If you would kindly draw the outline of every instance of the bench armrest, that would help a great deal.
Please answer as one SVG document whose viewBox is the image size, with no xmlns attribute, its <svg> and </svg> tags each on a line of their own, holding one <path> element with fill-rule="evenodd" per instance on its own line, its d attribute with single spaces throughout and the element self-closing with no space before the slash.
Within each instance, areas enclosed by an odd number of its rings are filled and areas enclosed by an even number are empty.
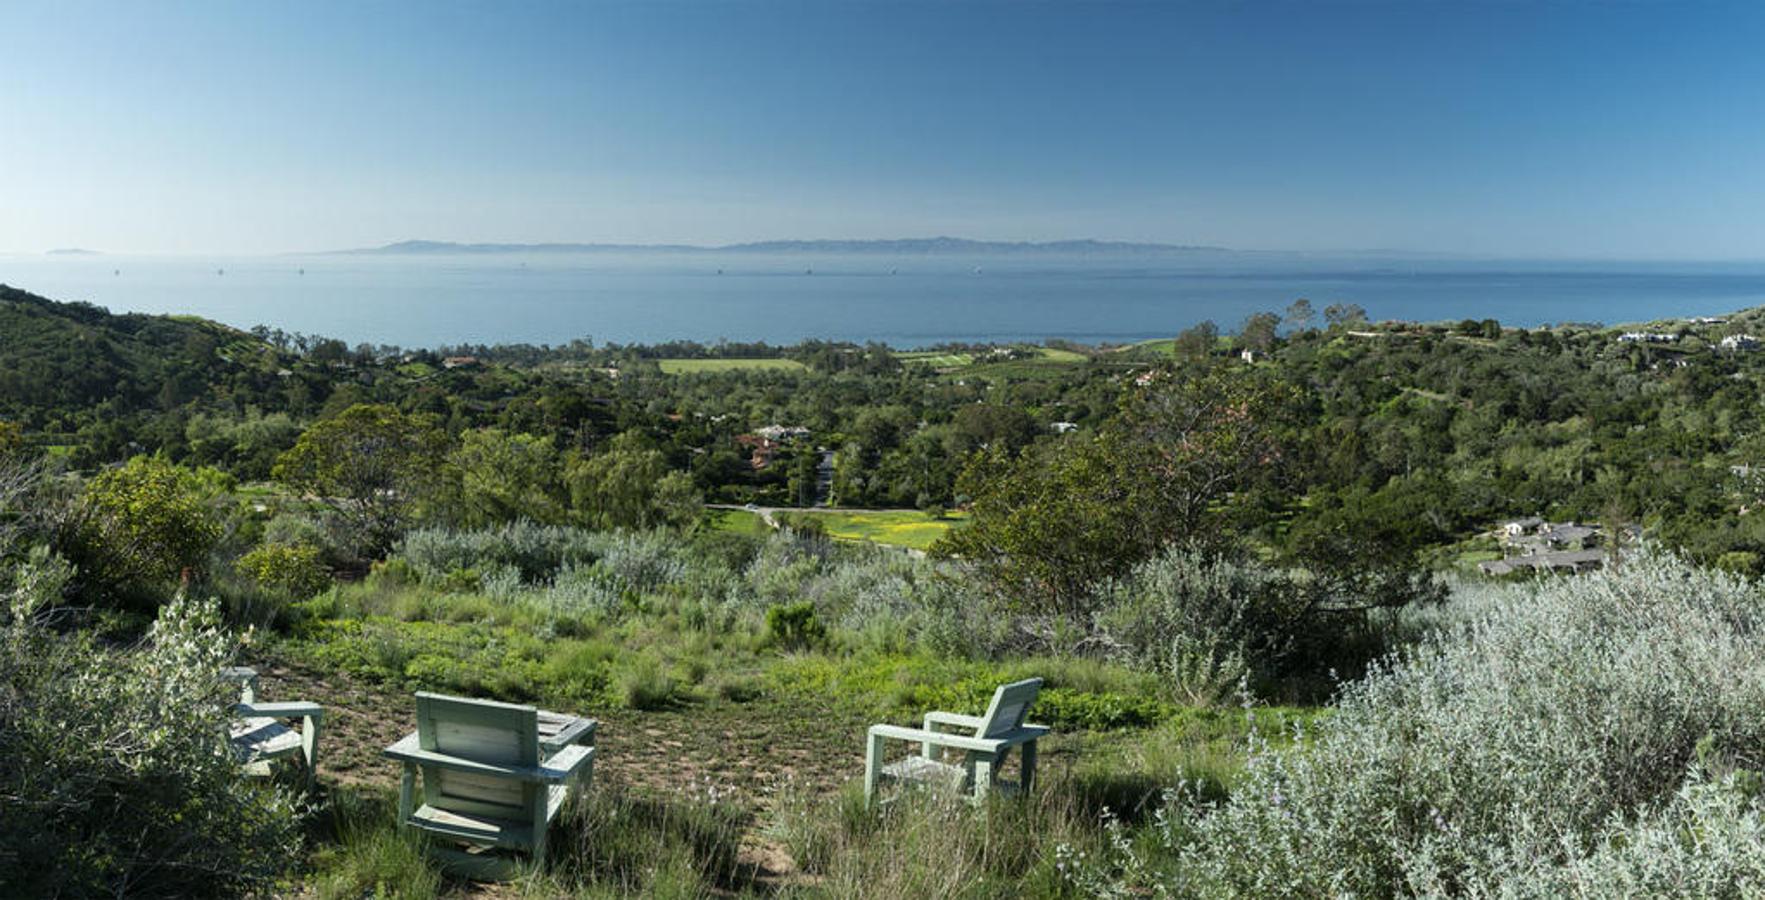
<svg viewBox="0 0 1765 900">
<path fill-rule="evenodd" d="M 553 717 L 569 720 L 567 724 L 556 733 L 549 736 L 542 735 L 541 740 L 542 749 L 551 752 L 579 743 L 591 744 L 598 729 L 598 720 L 542 711 L 538 712 L 541 717 Z"/>
<path fill-rule="evenodd" d="M 280 718 L 308 717 L 318 719 L 323 717 L 323 707 L 316 703 L 297 701 L 265 702 L 239 703 L 234 706 L 236 714 L 243 716 L 254 716 Z"/>
<path fill-rule="evenodd" d="M 560 773 L 547 780 L 561 782 L 575 776 L 579 770 L 590 763 L 595 755 L 595 748 L 591 745 L 574 744 L 565 747 L 546 760 L 541 766 L 541 770 L 548 773 Z"/>
<path fill-rule="evenodd" d="M 929 730 L 882 724 L 877 724 L 868 729 L 870 736 L 919 743 L 948 748 L 989 753 L 996 753 L 1008 744 L 1000 740 L 976 738 L 971 736 L 950 734 Z"/>
<path fill-rule="evenodd" d="M 924 717 L 924 729 L 929 730 L 935 730 L 938 726 L 961 728 L 967 729 L 971 731 L 979 729 L 984 723 L 984 718 L 979 716 L 972 716 L 940 711 L 927 712 Z"/>
</svg>

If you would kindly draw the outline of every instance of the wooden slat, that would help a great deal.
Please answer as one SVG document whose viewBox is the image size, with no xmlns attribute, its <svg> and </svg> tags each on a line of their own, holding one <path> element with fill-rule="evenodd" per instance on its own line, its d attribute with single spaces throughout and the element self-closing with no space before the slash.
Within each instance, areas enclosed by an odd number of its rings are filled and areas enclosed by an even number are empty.
<svg viewBox="0 0 1765 900">
<path fill-rule="evenodd" d="M 500 776 L 490 776 L 477 773 L 439 769 L 435 771 L 438 789 L 443 796 L 451 800 L 457 798 L 508 808 L 512 814 L 524 810 L 524 791 L 523 782 Z"/>
<path fill-rule="evenodd" d="M 573 775 L 576 769 L 592 757 L 595 748 L 578 745 L 568 748 L 555 755 L 544 766 L 527 767 L 490 764 L 420 749 L 418 734 L 412 733 L 385 750 L 382 754 L 388 758 L 411 761 L 420 765 L 441 767 L 545 783 L 561 783 Z"/>
<path fill-rule="evenodd" d="M 301 751 L 303 747 L 301 734 L 273 718 L 253 718 L 234 722 L 229 729 L 229 740 L 247 762 L 278 758 Z"/>
<path fill-rule="evenodd" d="M 533 839 L 532 827 L 525 823 L 496 817 L 467 815 L 438 808 L 425 804 L 412 813 L 408 824 L 428 832 L 470 841 L 504 847 L 523 848 L 531 846 Z"/>
</svg>

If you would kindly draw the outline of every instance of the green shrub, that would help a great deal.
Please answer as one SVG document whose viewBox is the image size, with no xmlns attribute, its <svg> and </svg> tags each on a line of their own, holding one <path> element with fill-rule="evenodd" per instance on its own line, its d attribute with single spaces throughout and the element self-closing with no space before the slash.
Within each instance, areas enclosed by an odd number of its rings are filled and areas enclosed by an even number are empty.
<svg viewBox="0 0 1765 900">
<path fill-rule="evenodd" d="M 319 548 L 302 544 L 295 545 L 268 543 L 259 546 L 238 559 L 234 564 L 237 571 L 261 590 L 286 599 L 304 599 L 323 591 L 330 581 L 329 573 L 321 563 Z"/>
<path fill-rule="evenodd" d="M 803 649 L 817 645 L 826 638 L 826 628 L 817 620 L 815 606 L 812 600 L 772 607 L 766 614 L 767 635 L 780 646 L 790 649 Z"/>
<path fill-rule="evenodd" d="M 680 684 L 667 670 L 661 659 L 654 652 L 646 650 L 626 657 L 616 669 L 613 678 L 613 689 L 617 700 L 626 708 L 640 710 L 656 710 L 674 705 L 679 701 Z"/>
<path fill-rule="evenodd" d="M 217 605 L 176 599 L 164 606 L 140 648 L 124 653 L 103 649 L 83 635 L 59 635 L 42 624 L 36 612 L 67 576 L 67 568 L 39 554 L 33 564 L 17 570 L 0 634 L 0 798 L 0 892 L 8 896 L 233 896 L 267 891 L 299 855 L 299 820 L 292 800 L 275 787 L 251 783 L 240 770 L 225 739 L 236 689 L 218 676 L 233 647 L 219 630 Z"/>
<path fill-rule="evenodd" d="M 78 588 L 86 600 L 147 611 L 163 601 L 182 580 L 197 574 L 220 535 L 218 520 L 205 503 L 206 491 L 196 474 L 160 459 L 142 456 L 93 478 L 58 530 L 57 547 L 76 565 Z"/>
</svg>

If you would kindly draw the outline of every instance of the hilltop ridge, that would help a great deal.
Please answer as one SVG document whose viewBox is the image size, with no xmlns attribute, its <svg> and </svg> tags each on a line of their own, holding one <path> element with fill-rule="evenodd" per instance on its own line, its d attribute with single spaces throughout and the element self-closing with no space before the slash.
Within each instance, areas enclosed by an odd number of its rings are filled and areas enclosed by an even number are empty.
<svg viewBox="0 0 1765 900">
<path fill-rule="evenodd" d="M 326 251 L 330 254 L 361 255 L 482 254 L 511 253 L 761 253 L 778 252 L 801 253 L 870 253 L 912 255 L 962 254 L 1079 254 L 1102 253 L 1146 255 L 1181 253 L 1239 253 L 1226 247 L 1076 239 L 1040 242 L 1020 241 L 991 241 L 939 236 L 930 238 L 778 240 L 716 245 L 599 243 L 466 243 L 426 240 L 406 240 L 377 247 Z"/>
</svg>

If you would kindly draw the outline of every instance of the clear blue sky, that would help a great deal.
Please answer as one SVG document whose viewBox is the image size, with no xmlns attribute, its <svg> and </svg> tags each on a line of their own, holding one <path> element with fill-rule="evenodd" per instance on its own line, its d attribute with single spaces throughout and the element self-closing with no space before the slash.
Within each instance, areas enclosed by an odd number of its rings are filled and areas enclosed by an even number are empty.
<svg viewBox="0 0 1765 900">
<path fill-rule="evenodd" d="M 775 238 L 957 235 L 998 239 L 1107 238 L 1291 249 L 1391 248 L 1525 256 L 1765 258 L 1765 4 L 1421 3 L 681 3 L 43 3 L 0 3 L 0 251 L 77 246 L 124 252 L 270 252 L 370 245 L 408 238 L 478 241 L 727 242 Z"/>
</svg>

